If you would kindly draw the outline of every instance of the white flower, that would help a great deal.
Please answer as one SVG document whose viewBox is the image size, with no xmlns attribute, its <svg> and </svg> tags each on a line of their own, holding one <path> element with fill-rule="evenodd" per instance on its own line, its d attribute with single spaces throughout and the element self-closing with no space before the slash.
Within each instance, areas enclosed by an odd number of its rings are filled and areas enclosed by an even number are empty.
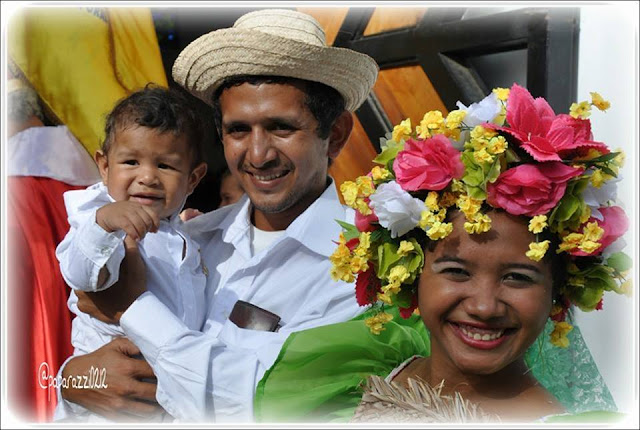
<svg viewBox="0 0 640 430">
<path fill-rule="evenodd" d="M 380 185 L 374 194 L 370 196 L 370 204 L 379 220 L 380 225 L 390 230 L 392 239 L 403 235 L 417 226 L 420 220 L 422 211 L 424 210 L 424 203 L 419 199 L 413 197 L 401 188 L 399 184 L 393 181 Z"/>
<path fill-rule="evenodd" d="M 590 181 L 582 194 L 585 204 L 591 208 L 592 216 L 601 220 L 602 218 L 597 208 L 608 206 L 613 201 L 614 203 L 617 199 L 617 186 L 622 178 L 620 174 L 617 178 L 611 179 L 602 184 L 600 188 L 594 187 Z"/>
<path fill-rule="evenodd" d="M 459 101 L 456 104 L 459 110 L 465 111 L 466 115 L 463 121 L 465 125 L 470 127 L 472 130 L 475 126 L 494 121 L 499 115 L 501 113 L 502 105 L 496 94 L 492 92 L 479 102 L 474 103 L 467 107 Z M 452 140 L 453 145 L 457 150 L 462 150 L 465 141 L 467 141 L 469 137 L 469 131 L 463 131 L 458 140 Z"/>
<path fill-rule="evenodd" d="M 468 126 L 472 128 L 487 122 L 491 122 L 501 113 L 501 103 L 496 94 L 492 92 L 482 100 L 479 102 L 474 103 L 467 107 L 459 101 L 456 104 L 459 110 L 467 111 L 467 113 L 464 119 L 464 123 Z"/>
</svg>

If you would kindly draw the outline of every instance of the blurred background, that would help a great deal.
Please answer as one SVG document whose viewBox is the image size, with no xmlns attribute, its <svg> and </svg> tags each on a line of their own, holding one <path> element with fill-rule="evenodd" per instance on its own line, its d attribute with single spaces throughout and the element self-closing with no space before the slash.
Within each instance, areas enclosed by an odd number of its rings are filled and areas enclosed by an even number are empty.
<svg viewBox="0 0 640 430">
<path fill-rule="evenodd" d="M 606 113 L 595 111 L 591 116 L 594 138 L 626 152 L 627 160 L 619 195 L 632 222 L 625 251 L 637 262 L 638 56 L 638 3 L 613 2 L 565 7 L 521 3 L 506 7 L 486 7 L 478 2 L 454 7 L 402 5 L 293 8 L 313 15 L 324 28 L 328 44 L 354 49 L 372 56 L 382 68 L 370 98 L 357 112 L 353 136 L 329 171 L 338 184 L 368 172 L 383 135 L 407 117 L 416 125 L 427 111 L 437 109 L 447 113 L 460 101 L 466 105 L 484 98 L 494 87 L 510 87 L 514 82 L 528 88 L 533 95 L 545 97 L 557 113 L 566 112 L 573 101 L 589 100 L 589 91 L 597 91 L 613 105 Z M 149 8 L 47 7 L 10 7 L 3 2 L 3 84 L 15 77 L 37 92 L 43 112 L 43 126 L 66 126 L 87 156 L 92 156 L 102 140 L 104 116 L 119 98 L 151 81 L 164 86 L 177 87 L 170 75 L 173 62 L 184 47 L 204 33 L 231 26 L 238 17 L 257 8 L 233 7 L 153 7 Z M 8 284 L 10 340 L 6 347 L 17 351 L 3 373 L 15 378 L 8 386 L 9 406 L 36 421 L 48 421 L 55 406 L 55 394 L 43 388 L 33 376 L 40 363 L 47 361 L 55 371 L 71 351 L 68 337 L 70 317 L 65 304 L 66 285 L 46 286 L 51 280 L 35 279 L 42 266 L 42 247 L 34 249 L 33 241 L 41 241 L 44 233 L 32 234 L 33 225 L 50 225 L 53 217 L 61 218 L 59 231 L 49 232 L 49 247 L 64 237 L 66 220 L 60 194 L 76 185 L 62 179 L 35 171 L 22 171 L 3 155 L 3 171 L 8 175 L 8 226 L 10 234 L 8 267 L 15 268 Z M 607 294 L 601 311 L 586 313 L 576 312 L 576 320 L 619 409 L 625 413 L 637 410 L 638 399 L 637 356 L 637 298 Z M 186 204 L 207 213 L 221 204 L 221 186 L 226 168 L 222 148 L 211 119 L 207 135 L 208 174 Z M 51 155 L 62 167 L 67 162 L 60 151 Z M 57 192 L 58 201 L 35 201 L 37 196 L 53 196 Z M 209 106 L 197 101 L 203 114 L 212 119 Z M 3 113 L 11 87 L 4 84 Z M 6 121 L 3 117 L 3 151 L 7 142 Z M 78 162 L 91 169 L 90 157 Z"/>
</svg>

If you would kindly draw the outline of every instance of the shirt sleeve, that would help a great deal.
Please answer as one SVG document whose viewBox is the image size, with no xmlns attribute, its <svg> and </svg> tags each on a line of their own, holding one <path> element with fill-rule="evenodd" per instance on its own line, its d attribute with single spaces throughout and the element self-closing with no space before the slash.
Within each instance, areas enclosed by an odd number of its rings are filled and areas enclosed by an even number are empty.
<svg viewBox="0 0 640 430">
<path fill-rule="evenodd" d="M 92 292 L 103 290 L 114 284 L 118 279 L 120 265 L 125 255 L 124 242 L 125 231 L 119 231 L 108 233 L 95 222 L 96 209 L 87 213 L 78 214 L 69 218 L 70 230 L 56 250 L 56 256 L 59 261 L 62 275 L 67 284 L 74 289 Z M 108 272 L 108 277 L 103 285 L 98 286 L 98 278 L 100 271 L 105 266 Z"/>
<path fill-rule="evenodd" d="M 189 330 L 182 321 L 170 312 L 153 294 L 146 292 L 137 299 L 122 316 L 120 323 L 126 334 L 139 348 L 153 369 L 158 381 L 157 400 L 173 417 L 183 421 L 200 421 L 214 419 L 218 422 L 240 421 L 253 422 L 253 401 L 256 385 L 277 357 L 283 344 L 291 332 L 311 327 L 350 319 L 357 312 L 351 304 L 340 300 L 337 307 L 327 307 L 328 313 L 312 321 L 307 318 L 300 322 L 291 321 L 277 333 L 242 329 L 228 320 L 220 327 L 200 332 Z"/>
</svg>

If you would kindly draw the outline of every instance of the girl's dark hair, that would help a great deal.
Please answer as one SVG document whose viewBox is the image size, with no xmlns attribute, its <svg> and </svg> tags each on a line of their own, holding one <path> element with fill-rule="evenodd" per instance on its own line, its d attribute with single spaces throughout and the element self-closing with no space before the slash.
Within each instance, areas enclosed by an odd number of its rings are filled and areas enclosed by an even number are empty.
<svg viewBox="0 0 640 430">
<path fill-rule="evenodd" d="M 102 145 L 102 151 L 107 154 L 116 137 L 116 132 L 132 126 L 142 126 L 156 130 L 160 133 L 172 132 L 177 136 L 185 134 L 188 146 L 191 150 L 192 162 L 192 168 L 204 161 L 204 127 L 201 118 L 191 100 L 176 90 L 148 84 L 144 89 L 139 90 L 120 100 L 106 118 L 105 133 L 105 139 Z"/>
<path fill-rule="evenodd" d="M 286 84 L 293 85 L 301 89 L 306 95 L 304 102 L 307 107 L 318 122 L 318 126 L 316 132 L 319 138 L 326 139 L 329 135 L 333 124 L 338 117 L 345 109 L 345 103 L 344 99 L 338 91 L 322 83 L 294 78 L 279 76 L 247 75 L 238 75 L 226 79 L 217 89 L 213 95 L 212 102 L 216 127 L 221 138 L 222 136 L 221 124 L 222 116 L 219 100 L 221 94 L 226 89 L 246 83 L 253 85 L 257 85 L 265 83 L 272 84 Z"/>
</svg>

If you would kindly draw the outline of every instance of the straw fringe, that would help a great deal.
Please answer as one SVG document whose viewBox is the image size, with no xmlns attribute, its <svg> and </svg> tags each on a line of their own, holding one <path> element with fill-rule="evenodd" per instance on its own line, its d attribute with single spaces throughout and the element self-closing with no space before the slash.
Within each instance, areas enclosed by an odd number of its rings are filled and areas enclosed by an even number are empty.
<svg viewBox="0 0 640 430">
<path fill-rule="evenodd" d="M 388 382 L 377 376 L 373 375 L 368 378 L 363 397 L 351 421 L 352 423 L 363 422 L 394 423 L 395 422 L 448 423 L 496 422 L 500 421 L 498 417 L 484 412 L 480 407 L 466 400 L 457 392 L 453 397 L 441 394 L 444 381 L 435 387 L 432 387 L 422 380 L 408 379 L 408 387 L 392 382 Z"/>
</svg>

